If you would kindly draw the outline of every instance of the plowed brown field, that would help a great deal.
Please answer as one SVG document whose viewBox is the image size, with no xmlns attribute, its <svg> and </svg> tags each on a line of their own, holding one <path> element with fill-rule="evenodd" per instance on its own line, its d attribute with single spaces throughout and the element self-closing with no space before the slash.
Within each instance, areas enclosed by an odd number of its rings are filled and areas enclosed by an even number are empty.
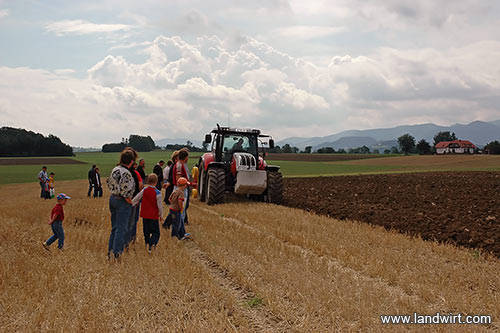
<svg viewBox="0 0 500 333">
<path fill-rule="evenodd" d="M 266 159 L 277 161 L 296 161 L 319 162 L 323 162 L 346 161 L 357 160 L 377 158 L 381 158 L 386 157 L 385 155 L 375 154 L 301 154 L 279 153 L 271 153 L 267 155 Z"/>
<path fill-rule="evenodd" d="M 284 205 L 300 208 L 340 219 L 356 220 L 383 226 L 387 229 L 393 229 L 412 235 L 419 235 L 426 240 L 435 240 L 471 248 L 480 248 L 500 257 L 500 172 L 460 172 L 446 173 L 425 173 L 301 178 L 285 178 Z"/>
<path fill-rule="evenodd" d="M 0 165 L 39 165 L 48 164 L 52 165 L 59 164 L 86 164 L 80 161 L 69 158 L 45 158 L 0 158 Z"/>
</svg>

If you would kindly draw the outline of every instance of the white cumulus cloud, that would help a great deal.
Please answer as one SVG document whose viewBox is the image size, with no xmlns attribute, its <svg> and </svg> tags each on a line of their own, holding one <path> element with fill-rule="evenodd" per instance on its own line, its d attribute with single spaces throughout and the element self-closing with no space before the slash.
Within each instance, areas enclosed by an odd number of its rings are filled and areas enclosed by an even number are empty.
<svg viewBox="0 0 500 333">
<path fill-rule="evenodd" d="M 272 35 L 277 35 L 284 38 L 295 38 L 307 40 L 309 39 L 320 38 L 337 34 L 347 31 L 346 27 L 317 26 L 303 25 L 297 25 L 295 26 L 289 26 L 281 28 L 276 29 L 271 32 Z"/>
<path fill-rule="evenodd" d="M 49 131 L 76 145 L 99 145 L 134 133 L 150 135 L 155 138 L 174 137 L 199 138 L 217 123 L 241 126 L 258 127 L 280 138 L 293 135 L 324 135 L 344 129 L 386 126 L 415 122 L 453 123 L 458 121 L 487 120 L 500 117 L 498 106 L 500 101 L 500 65 L 497 60 L 500 56 L 500 42 L 486 41 L 448 50 L 379 48 L 364 55 L 334 55 L 328 66 L 318 66 L 275 49 L 267 44 L 248 37 L 242 38 L 236 43 L 210 36 L 200 37 L 192 42 L 177 36 L 160 36 L 136 47 L 146 59 L 133 62 L 125 56 L 108 55 L 87 70 L 88 78 L 78 79 L 68 70 L 45 71 L 26 68 L 0 68 L 0 80 L 10 85 L 0 85 L 0 109 L 10 125 L 20 124 L 31 129 Z M 59 119 L 53 123 L 45 119 Z"/>
<path fill-rule="evenodd" d="M 0 19 L 8 16 L 10 12 L 9 11 L 8 9 L 0 9 Z"/>
<path fill-rule="evenodd" d="M 71 35 L 82 35 L 100 33 L 106 33 L 122 31 L 127 31 L 133 28 L 132 26 L 123 24 L 98 24 L 83 20 L 64 20 L 50 23 L 45 26 L 46 31 L 54 33 L 58 36 Z"/>
</svg>

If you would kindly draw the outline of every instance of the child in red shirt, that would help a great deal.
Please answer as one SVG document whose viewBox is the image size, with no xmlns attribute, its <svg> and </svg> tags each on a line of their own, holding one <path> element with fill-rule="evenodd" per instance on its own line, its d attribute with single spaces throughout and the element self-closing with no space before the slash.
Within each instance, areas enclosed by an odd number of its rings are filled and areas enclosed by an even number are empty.
<svg viewBox="0 0 500 333">
<path fill-rule="evenodd" d="M 72 199 L 64 193 L 60 193 L 57 197 L 57 203 L 53 209 L 52 208 L 51 216 L 48 223 L 51 227 L 54 234 L 48 239 L 42 243 L 43 247 L 47 250 L 49 250 L 49 246 L 58 239 L 58 249 L 62 250 L 64 243 L 64 231 L 62 225 L 64 218 L 64 212 L 63 207 L 66 203 L 68 199 Z"/>
<path fill-rule="evenodd" d="M 142 200 L 141 204 L 140 215 L 143 219 L 143 228 L 145 244 L 149 253 L 155 248 L 159 241 L 160 236 L 159 223 L 159 219 L 161 219 L 163 214 L 162 199 L 161 191 L 156 188 L 158 178 L 156 174 L 153 173 L 148 175 L 146 181 L 146 187 L 134 197 L 132 201 L 132 205 L 137 205 Z"/>
</svg>

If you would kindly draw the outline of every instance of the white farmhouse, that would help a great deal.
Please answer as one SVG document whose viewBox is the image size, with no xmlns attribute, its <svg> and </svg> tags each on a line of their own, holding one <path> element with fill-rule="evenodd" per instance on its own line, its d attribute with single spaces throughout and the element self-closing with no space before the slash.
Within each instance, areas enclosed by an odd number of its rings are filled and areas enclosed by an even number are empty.
<svg viewBox="0 0 500 333">
<path fill-rule="evenodd" d="M 466 153 L 473 154 L 476 148 L 476 146 L 467 140 L 455 140 L 453 141 L 446 141 L 440 142 L 435 146 L 437 154 L 464 154 Z"/>
</svg>

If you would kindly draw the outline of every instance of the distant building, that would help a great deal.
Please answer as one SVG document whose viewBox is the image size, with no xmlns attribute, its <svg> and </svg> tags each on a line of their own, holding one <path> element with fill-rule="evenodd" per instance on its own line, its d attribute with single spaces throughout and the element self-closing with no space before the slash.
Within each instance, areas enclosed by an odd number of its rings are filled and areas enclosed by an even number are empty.
<svg viewBox="0 0 500 333">
<path fill-rule="evenodd" d="M 464 154 L 466 153 L 473 154 L 477 147 L 468 140 L 456 140 L 452 141 L 446 141 L 440 142 L 435 146 L 437 154 Z"/>
</svg>

